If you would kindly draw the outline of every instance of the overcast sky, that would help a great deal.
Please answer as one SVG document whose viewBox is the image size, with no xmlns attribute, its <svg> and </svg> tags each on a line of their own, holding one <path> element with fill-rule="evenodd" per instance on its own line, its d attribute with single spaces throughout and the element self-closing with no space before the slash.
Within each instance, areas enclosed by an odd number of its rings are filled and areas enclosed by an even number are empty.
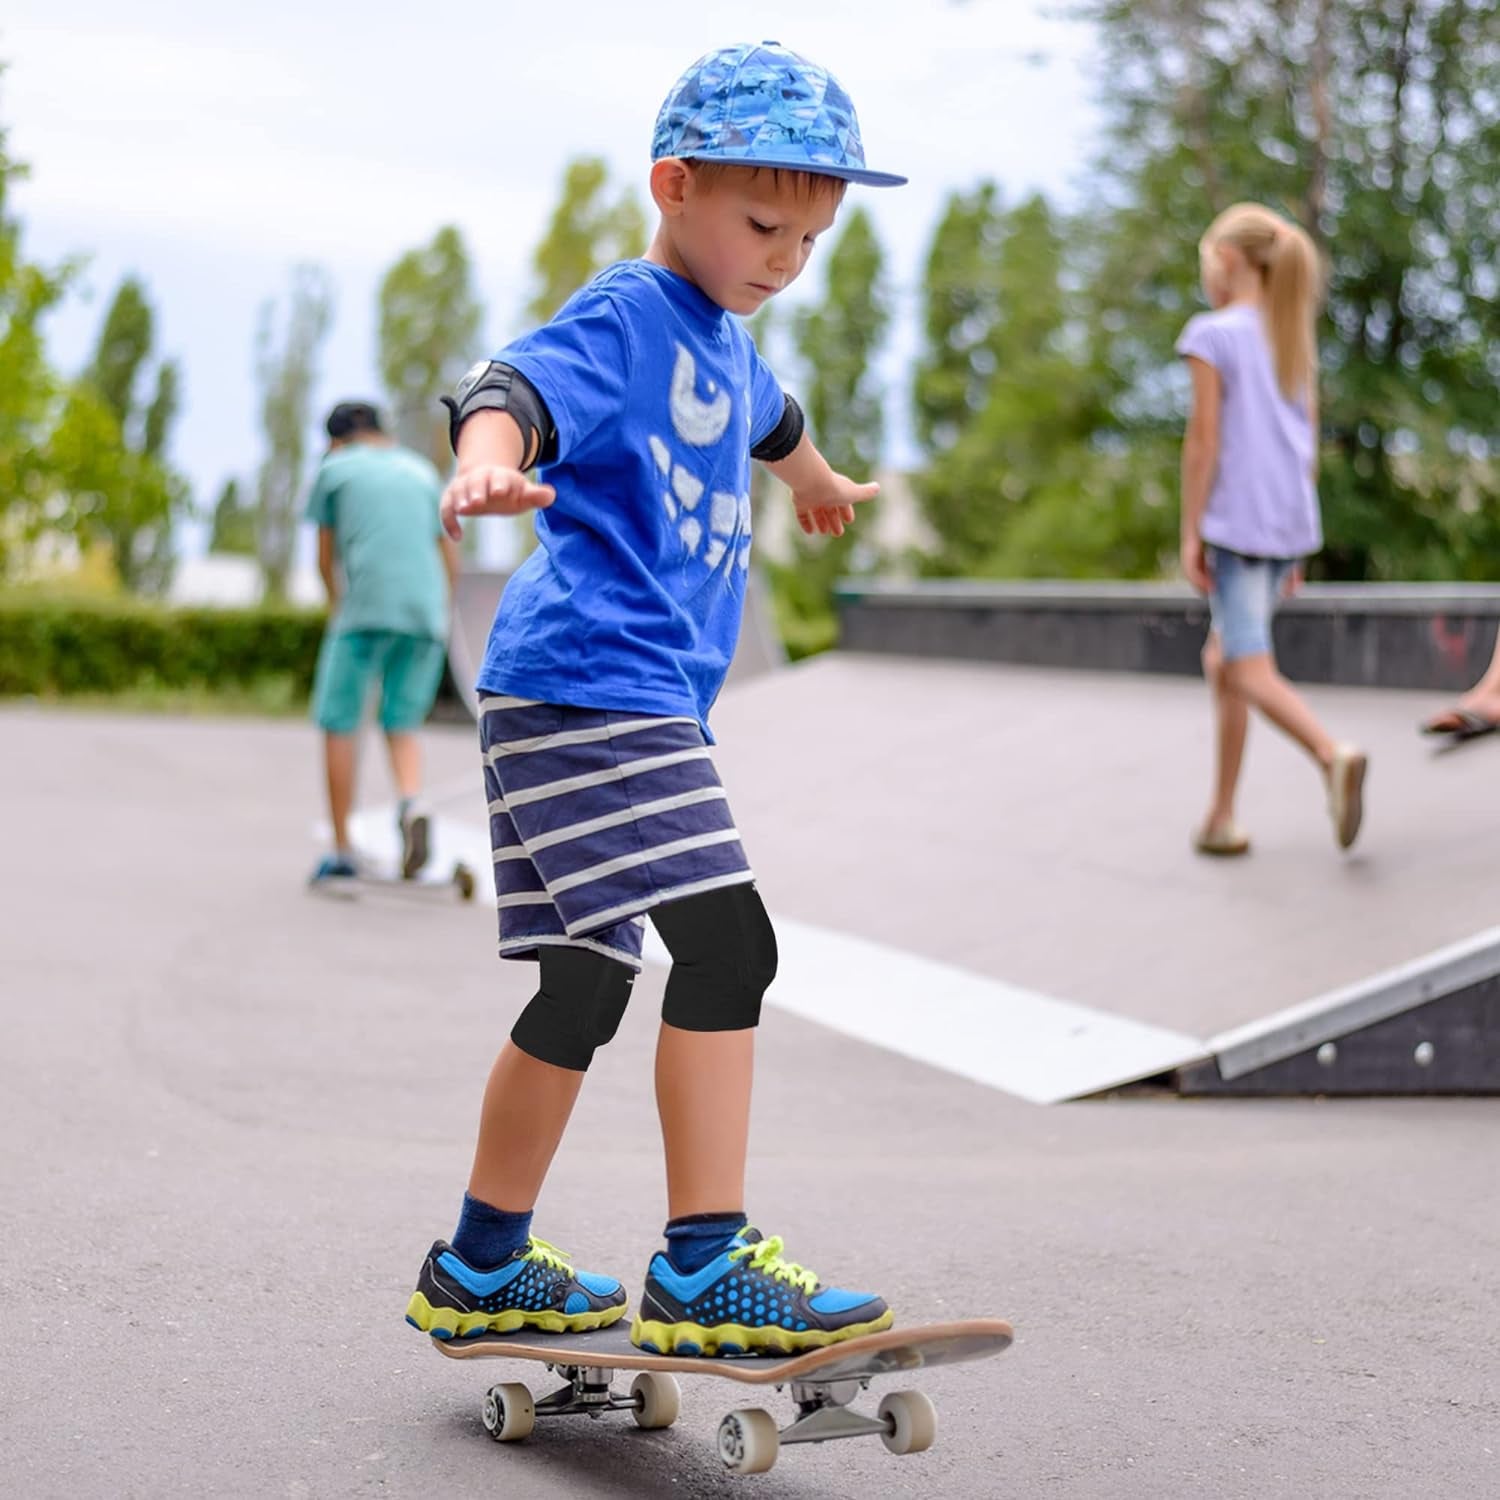
<svg viewBox="0 0 1500 1500">
<path fill-rule="evenodd" d="M 316 413 L 342 395 L 379 394 L 374 348 L 376 286 L 389 263 L 449 222 L 463 229 L 487 309 L 483 353 L 519 328 L 530 254 L 546 225 L 567 159 L 586 152 L 606 156 L 616 177 L 645 196 L 650 134 L 659 103 L 678 74 L 703 51 L 735 41 L 773 38 L 828 65 L 855 98 L 870 165 L 911 176 L 907 189 L 851 191 L 873 211 L 903 312 L 887 365 L 910 361 L 914 289 L 943 197 L 993 175 L 1010 200 L 1034 188 L 1073 203 L 1093 144 L 1089 31 L 1029 0 L 765 0 L 758 5 L 654 0 L 496 0 L 485 6 L 264 0 L 254 6 L 205 6 L 199 1 L 9 0 L 0 24 L 0 119 L 33 176 L 15 195 L 31 259 L 87 253 L 90 300 L 76 296 L 50 323 L 49 350 L 65 370 L 79 367 L 121 274 L 140 274 L 158 311 L 158 347 L 182 360 L 186 398 L 172 453 L 206 503 L 231 473 L 251 480 L 260 452 L 251 357 L 258 306 L 284 293 L 292 264 L 314 260 L 330 269 L 339 292 L 335 324 L 322 358 Z M 817 257 L 788 299 L 817 291 Z M 891 409 L 898 459 L 905 427 L 899 394 Z"/>
</svg>

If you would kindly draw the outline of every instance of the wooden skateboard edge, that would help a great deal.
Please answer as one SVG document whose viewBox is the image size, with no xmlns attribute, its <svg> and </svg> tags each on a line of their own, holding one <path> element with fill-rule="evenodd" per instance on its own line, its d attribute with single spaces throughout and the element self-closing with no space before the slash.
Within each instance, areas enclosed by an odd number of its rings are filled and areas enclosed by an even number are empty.
<svg viewBox="0 0 1500 1500">
<path fill-rule="evenodd" d="M 545 1335 L 541 1342 L 519 1342 L 517 1334 L 486 1334 L 464 1339 L 431 1339 L 441 1354 L 454 1359 L 504 1357 L 584 1368 L 713 1375 L 752 1385 L 779 1385 L 811 1375 L 825 1367 L 860 1354 L 872 1355 L 903 1346 L 919 1348 L 964 1338 L 994 1339 L 995 1347 L 951 1363 L 1003 1354 L 1015 1340 L 1011 1323 L 1000 1319 L 976 1319 L 957 1322 L 898 1327 L 794 1355 L 723 1358 L 652 1354 L 632 1348 L 612 1353 L 569 1347 L 570 1334 Z"/>
</svg>

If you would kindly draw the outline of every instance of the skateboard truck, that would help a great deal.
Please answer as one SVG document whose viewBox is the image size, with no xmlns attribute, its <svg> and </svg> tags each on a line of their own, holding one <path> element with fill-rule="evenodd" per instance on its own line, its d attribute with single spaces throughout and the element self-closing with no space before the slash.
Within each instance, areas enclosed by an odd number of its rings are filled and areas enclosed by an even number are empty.
<svg viewBox="0 0 1500 1500">
<path fill-rule="evenodd" d="M 629 1411 L 642 1429 L 669 1428 L 680 1414 L 679 1375 L 699 1375 L 786 1392 L 796 1410 L 783 1428 L 768 1410 L 752 1406 L 730 1411 L 718 1426 L 717 1452 L 727 1470 L 741 1475 L 771 1470 L 783 1445 L 876 1436 L 894 1454 L 916 1454 L 933 1446 L 937 1415 L 930 1400 L 917 1389 L 887 1391 L 873 1414 L 852 1407 L 875 1379 L 987 1358 L 1009 1349 L 1014 1337 L 1010 1323 L 995 1318 L 959 1322 L 892 1329 L 793 1354 L 718 1358 L 654 1354 L 633 1345 L 628 1328 L 610 1326 L 568 1335 L 565 1354 L 553 1335 L 481 1333 L 457 1338 L 433 1338 L 435 1348 L 448 1358 L 501 1357 L 535 1361 L 565 1384 L 539 1401 L 523 1383 L 492 1385 L 483 1401 L 483 1426 L 497 1442 L 508 1443 L 529 1437 L 538 1418 Z M 638 1371 L 628 1391 L 612 1387 L 617 1374 Z"/>
<path fill-rule="evenodd" d="M 612 1384 L 615 1373 L 612 1369 L 548 1363 L 547 1370 L 568 1382 L 550 1395 L 535 1401 L 526 1385 L 509 1383 L 493 1386 L 483 1399 L 482 1418 L 487 1432 L 498 1442 L 517 1441 L 531 1434 L 536 1417 L 583 1415 L 596 1419 L 606 1411 L 631 1411 L 640 1427 L 647 1429 L 666 1428 L 674 1423 L 680 1410 L 680 1389 L 673 1376 L 648 1371 L 637 1374 L 628 1395 L 614 1390 Z"/>
<path fill-rule="evenodd" d="M 867 1377 L 824 1382 L 801 1380 L 788 1382 L 798 1415 L 783 1429 L 764 1408 L 744 1408 L 726 1414 L 718 1429 L 718 1453 L 728 1471 L 740 1473 L 764 1472 L 772 1468 L 781 1445 L 877 1435 L 892 1453 L 917 1453 L 931 1446 L 936 1436 L 936 1413 L 928 1397 L 917 1391 L 897 1391 L 885 1395 L 874 1418 L 848 1409 L 852 1401 L 870 1385 Z M 613 1389 L 613 1369 L 548 1363 L 546 1369 L 567 1383 L 548 1396 L 535 1401 L 526 1385 L 509 1383 L 493 1386 L 484 1397 L 482 1415 L 485 1429 L 496 1442 L 518 1441 L 530 1435 L 539 1417 L 598 1416 L 610 1411 L 630 1411 L 642 1429 L 671 1427 L 680 1412 L 680 1388 L 672 1375 L 648 1370 L 637 1375 L 628 1394 Z"/>
</svg>

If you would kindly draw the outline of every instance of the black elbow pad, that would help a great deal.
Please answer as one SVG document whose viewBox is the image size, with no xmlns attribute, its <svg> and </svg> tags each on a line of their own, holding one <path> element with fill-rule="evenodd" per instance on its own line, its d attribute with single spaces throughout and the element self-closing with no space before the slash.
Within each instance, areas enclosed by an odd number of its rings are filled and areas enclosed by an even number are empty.
<svg viewBox="0 0 1500 1500">
<path fill-rule="evenodd" d="M 476 411 L 489 409 L 507 411 L 521 428 L 524 442 L 523 468 L 555 461 L 558 448 L 556 429 L 544 400 L 531 382 L 511 365 L 488 360 L 474 366 L 459 383 L 453 396 L 440 398 L 449 413 L 450 444 L 456 454 L 459 431 L 464 421 Z"/>
<path fill-rule="evenodd" d="M 790 395 L 784 394 L 784 409 L 777 426 L 751 449 L 751 456 L 760 462 L 774 463 L 786 458 L 794 451 L 801 439 L 805 428 L 805 417 L 799 405 Z"/>
</svg>

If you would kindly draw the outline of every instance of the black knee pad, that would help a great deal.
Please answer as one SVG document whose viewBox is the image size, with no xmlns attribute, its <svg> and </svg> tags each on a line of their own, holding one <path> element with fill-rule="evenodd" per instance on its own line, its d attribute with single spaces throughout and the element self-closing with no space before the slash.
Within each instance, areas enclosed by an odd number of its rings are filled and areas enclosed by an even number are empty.
<svg viewBox="0 0 1500 1500">
<path fill-rule="evenodd" d="M 745 1030 L 758 1025 L 763 995 L 777 972 L 777 947 L 772 923 L 753 884 L 744 883 L 687 897 L 651 910 L 650 916 L 673 958 L 662 1011 L 663 1020 L 680 1029 L 702 1031 Z"/>
<path fill-rule="evenodd" d="M 613 1039 L 628 1004 L 636 973 L 625 964 L 584 948 L 544 947 L 540 949 L 540 989 L 517 1019 L 510 1036 L 514 1044 L 533 1058 L 564 1068 L 586 1072 L 596 1049 Z"/>
</svg>

